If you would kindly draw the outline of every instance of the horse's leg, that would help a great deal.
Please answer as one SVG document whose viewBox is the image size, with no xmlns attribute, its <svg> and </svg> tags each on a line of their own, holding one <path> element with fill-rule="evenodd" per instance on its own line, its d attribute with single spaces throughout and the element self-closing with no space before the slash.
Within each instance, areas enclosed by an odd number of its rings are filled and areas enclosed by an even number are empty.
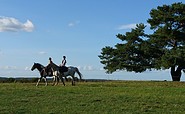
<svg viewBox="0 0 185 114">
<path fill-rule="evenodd" d="M 65 86 L 65 83 L 63 78 L 61 78 L 61 80 L 64 86 Z"/>
<path fill-rule="evenodd" d="M 74 75 L 70 77 L 72 77 L 72 86 L 75 86 L 75 79 Z"/>
<path fill-rule="evenodd" d="M 46 77 L 44 77 L 45 82 L 45 86 L 47 86 L 48 85 Z"/>
<path fill-rule="evenodd" d="M 73 78 L 73 86 L 75 86 L 75 80 Z"/>
<path fill-rule="evenodd" d="M 59 82 L 58 76 L 55 77 L 56 81 L 55 79 L 55 85 L 58 85 L 58 80 Z"/>
<path fill-rule="evenodd" d="M 41 76 L 38 80 L 37 84 L 35 85 L 38 86 L 40 81 L 42 78 Z"/>
<path fill-rule="evenodd" d="M 52 86 L 54 86 L 55 80 L 56 80 L 54 75 L 53 77 L 53 81 Z"/>
<path fill-rule="evenodd" d="M 74 86 L 74 81 L 72 79 L 72 86 Z"/>
<path fill-rule="evenodd" d="M 64 86 L 65 86 L 65 83 L 63 78 L 64 76 L 63 72 L 62 74 L 59 75 L 59 77 Z"/>
<path fill-rule="evenodd" d="M 68 80 L 67 76 L 64 76 L 66 81 L 68 81 Z"/>
<path fill-rule="evenodd" d="M 59 79 L 58 75 L 59 77 L 59 73 L 57 72 L 55 72 L 54 76 L 55 74 L 55 85 L 58 85 Z"/>
</svg>

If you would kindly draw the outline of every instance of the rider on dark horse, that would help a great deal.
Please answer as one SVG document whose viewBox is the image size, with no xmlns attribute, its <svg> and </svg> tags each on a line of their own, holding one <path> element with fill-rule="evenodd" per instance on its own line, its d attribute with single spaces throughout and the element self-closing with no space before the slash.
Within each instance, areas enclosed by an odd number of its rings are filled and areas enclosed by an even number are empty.
<svg viewBox="0 0 185 114">
<path fill-rule="evenodd" d="M 47 66 L 44 68 L 46 69 L 44 69 L 46 74 L 49 75 L 53 75 L 53 70 L 51 66 L 51 64 L 55 64 L 52 62 L 52 58 L 50 56 L 49 58 L 49 62 Z"/>
</svg>

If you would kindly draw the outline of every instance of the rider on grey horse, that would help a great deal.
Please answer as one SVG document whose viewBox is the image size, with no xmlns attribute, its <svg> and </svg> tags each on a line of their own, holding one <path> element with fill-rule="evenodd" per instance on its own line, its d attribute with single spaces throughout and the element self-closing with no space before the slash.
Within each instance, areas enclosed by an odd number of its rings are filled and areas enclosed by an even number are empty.
<svg viewBox="0 0 185 114">
<path fill-rule="evenodd" d="M 60 73 L 61 71 L 63 73 L 68 71 L 68 68 L 65 66 L 67 62 L 66 60 L 66 56 L 63 56 L 63 58 L 62 62 L 59 66 Z"/>
<path fill-rule="evenodd" d="M 59 66 L 65 66 L 67 62 L 66 60 L 66 56 L 63 56 L 62 64 Z"/>
</svg>

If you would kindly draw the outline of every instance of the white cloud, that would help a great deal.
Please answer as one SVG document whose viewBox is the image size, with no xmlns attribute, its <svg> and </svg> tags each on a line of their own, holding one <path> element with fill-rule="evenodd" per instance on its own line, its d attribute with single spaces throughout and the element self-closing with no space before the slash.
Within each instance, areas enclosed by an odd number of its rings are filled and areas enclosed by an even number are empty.
<svg viewBox="0 0 185 114">
<path fill-rule="evenodd" d="M 1 70 L 16 70 L 18 68 L 15 66 L 4 66 L 0 67 Z"/>
<path fill-rule="evenodd" d="M 34 27 L 33 23 L 29 20 L 28 19 L 26 23 L 24 23 L 24 30 L 28 32 L 32 32 L 34 28 Z"/>
<path fill-rule="evenodd" d="M 48 53 L 46 52 L 42 51 L 38 53 L 41 55 L 44 55 Z"/>
<path fill-rule="evenodd" d="M 102 67 L 101 66 L 100 71 L 106 70 Z"/>
<path fill-rule="evenodd" d="M 127 25 L 122 25 L 118 27 L 119 30 L 128 29 L 132 29 L 136 27 L 136 24 L 125 24 Z"/>
<path fill-rule="evenodd" d="M 73 27 L 79 24 L 81 22 L 79 21 L 73 21 L 75 22 L 71 22 L 67 25 L 70 27 Z"/>
<path fill-rule="evenodd" d="M 97 69 L 93 67 L 94 66 L 88 65 L 86 66 L 78 66 L 77 68 L 81 70 L 88 71 L 93 71 Z"/>
<path fill-rule="evenodd" d="M 133 24 L 129 24 L 121 25 L 116 29 L 121 30 L 128 29 L 132 29 L 136 28 L 136 25 L 138 24 L 134 23 Z M 144 26 L 150 27 L 150 24 L 147 23 L 143 25 L 146 25 Z"/>
<path fill-rule="evenodd" d="M 92 71 L 94 69 L 93 66 L 84 66 L 83 70 Z"/>
<path fill-rule="evenodd" d="M 18 20 L 14 18 L 10 17 L 0 17 L 0 32 L 16 32 L 21 31 L 32 32 L 34 28 L 34 27 L 33 23 L 29 20 L 28 20 L 24 23 L 22 23 Z"/>
<path fill-rule="evenodd" d="M 32 69 L 29 67 L 25 67 L 24 71 L 25 69 L 26 71 Z"/>
<path fill-rule="evenodd" d="M 71 22 L 67 25 L 70 27 L 73 27 L 75 24 Z"/>
</svg>

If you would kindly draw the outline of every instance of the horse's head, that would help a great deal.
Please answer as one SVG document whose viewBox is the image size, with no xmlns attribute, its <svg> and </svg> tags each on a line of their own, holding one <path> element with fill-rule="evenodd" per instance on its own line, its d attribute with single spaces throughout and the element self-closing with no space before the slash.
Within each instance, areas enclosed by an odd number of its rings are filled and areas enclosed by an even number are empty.
<svg viewBox="0 0 185 114">
<path fill-rule="evenodd" d="M 37 63 L 34 63 L 31 69 L 32 71 L 36 69 L 34 68 L 37 68 Z"/>
<path fill-rule="evenodd" d="M 42 71 L 45 67 L 39 63 L 34 63 L 31 69 L 32 71 L 36 69 L 40 71 Z"/>
</svg>

